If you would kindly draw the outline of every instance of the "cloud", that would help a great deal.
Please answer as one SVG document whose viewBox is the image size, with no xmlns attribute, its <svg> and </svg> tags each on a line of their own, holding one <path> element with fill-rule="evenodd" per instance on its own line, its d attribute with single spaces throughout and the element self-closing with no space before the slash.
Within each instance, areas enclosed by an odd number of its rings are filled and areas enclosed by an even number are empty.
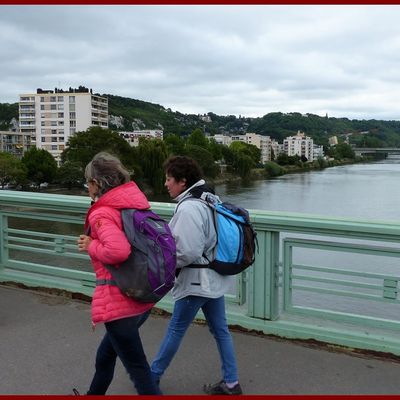
<svg viewBox="0 0 400 400">
<path fill-rule="evenodd" d="M 270 112 L 296 112 L 362 119 L 399 119 L 400 111 L 397 97 L 400 87 L 400 47 L 399 6 L 302 5 L 298 6 L 251 5 L 117 6 L 108 5 L 88 6 L 50 6 L 0 6 L 0 72 L 0 102 L 17 102 L 20 93 L 35 93 L 37 88 L 50 89 L 84 86 L 92 88 L 94 92 L 124 96 L 151 102 L 185 113 L 201 113 L 212 112 L 222 115 L 262 116 Z"/>
</svg>

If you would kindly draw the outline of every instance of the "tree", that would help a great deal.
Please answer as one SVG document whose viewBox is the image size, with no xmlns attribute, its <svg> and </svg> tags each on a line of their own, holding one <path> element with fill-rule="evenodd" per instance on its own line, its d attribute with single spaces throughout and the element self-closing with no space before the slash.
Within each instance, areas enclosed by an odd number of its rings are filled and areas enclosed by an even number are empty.
<svg viewBox="0 0 400 400">
<path fill-rule="evenodd" d="M 285 165 L 289 164 L 288 160 L 288 156 L 287 153 L 283 152 L 281 152 L 278 156 L 276 160 L 276 162 L 280 165 Z"/>
<path fill-rule="evenodd" d="M 239 153 L 236 153 L 235 160 L 233 165 L 235 169 L 235 171 L 239 174 L 241 178 L 245 179 L 249 177 L 252 169 L 255 165 L 253 159 L 248 155 L 241 152 L 237 152 Z"/>
<path fill-rule="evenodd" d="M 229 147 L 233 152 L 240 153 L 244 155 L 246 155 L 251 158 L 255 166 L 260 162 L 261 154 L 261 150 L 259 149 L 254 145 L 249 144 L 239 141 L 233 141 Z"/>
<path fill-rule="evenodd" d="M 79 162 L 83 168 L 90 162 L 94 155 L 101 151 L 106 151 L 120 158 L 121 162 L 127 167 L 131 166 L 132 155 L 131 148 L 127 141 L 116 132 L 109 129 L 104 129 L 98 126 L 89 128 L 85 131 L 76 133 L 69 139 L 67 148 L 63 152 L 61 158 L 63 163 L 67 161 L 74 162 Z"/>
<path fill-rule="evenodd" d="M 345 159 L 343 158 L 353 159 L 355 158 L 355 154 L 350 145 L 349 145 L 345 143 L 339 143 L 329 149 L 328 155 L 338 160 Z"/>
<path fill-rule="evenodd" d="M 61 185 L 68 187 L 69 191 L 73 186 L 77 186 L 82 184 L 84 180 L 84 171 L 80 162 L 74 161 L 68 161 L 61 165 L 58 171 L 57 179 Z"/>
<path fill-rule="evenodd" d="M 55 160 L 51 154 L 47 150 L 43 149 L 38 149 L 35 147 L 31 147 L 24 155 L 22 158 L 22 162 L 25 166 L 27 170 L 27 176 L 28 180 L 34 183 L 39 187 L 41 183 L 47 182 L 50 183 L 55 179 L 57 172 L 57 164 Z"/>
<path fill-rule="evenodd" d="M 171 134 L 164 137 L 164 141 L 167 147 L 168 153 L 168 154 L 173 155 L 180 155 L 184 154 L 185 145 L 185 141 L 179 136 L 175 134 Z"/>
<path fill-rule="evenodd" d="M 221 160 L 223 157 L 223 147 L 227 147 L 223 145 L 216 142 L 215 139 L 211 138 L 209 142 L 208 149 L 211 153 L 212 154 L 215 161 Z"/>
<path fill-rule="evenodd" d="M 0 152 L 0 184 L 2 188 L 9 183 L 23 183 L 26 178 L 26 174 L 27 172 L 25 167 L 21 160 L 11 154 L 3 152 Z"/>
<path fill-rule="evenodd" d="M 201 147 L 205 149 L 208 149 L 209 144 L 208 140 L 205 136 L 201 129 L 195 129 L 189 136 L 187 140 L 187 144 L 191 145 L 195 145 Z"/>
<path fill-rule="evenodd" d="M 158 194 L 162 193 L 164 185 L 164 174 L 163 165 L 168 155 L 167 148 L 164 142 L 158 139 L 139 138 L 139 145 L 137 149 L 137 153 L 144 177 L 153 189 L 154 193 Z"/>
<path fill-rule="evenodd" d="M 187 144 L 186 149 L 186 155 L 196 160 L 202 169 L 206 177 L 215 178 L 218 174 L 218 167 L 215 163 L 212 154 L 207 150 L 200 146 Z"/>
</svg>

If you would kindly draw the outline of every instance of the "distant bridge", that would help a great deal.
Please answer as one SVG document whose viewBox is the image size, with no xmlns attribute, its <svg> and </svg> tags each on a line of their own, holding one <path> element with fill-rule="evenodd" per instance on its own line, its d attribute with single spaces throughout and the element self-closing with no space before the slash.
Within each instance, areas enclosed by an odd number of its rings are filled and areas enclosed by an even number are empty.
<svg viewBox="0 0 400 400">
<path fill-rule="evenodd" d="M 354 151 L 356 156 L 361 156 L 361 155 L 377 153 L 383 153 L 387 155 L 392 154 L 400 154 L 400 148 L 353 148 L 353 152 Z"/>
</svg>

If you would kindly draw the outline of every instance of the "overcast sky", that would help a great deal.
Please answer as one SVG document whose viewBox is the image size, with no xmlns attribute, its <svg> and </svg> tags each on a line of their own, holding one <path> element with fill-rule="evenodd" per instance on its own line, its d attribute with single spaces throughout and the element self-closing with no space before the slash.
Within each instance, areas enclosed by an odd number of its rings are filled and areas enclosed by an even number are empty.
<svg viewBox="0 0 400 400">
<path fill-rule="evenodd" d="M 295 6 L 252 5 L 120 6 L 105 5 L 91 6 L 0 6 L 0 103 L 16 103 L 21 93 L 35 93 L 37 88 L 48 89 L 84 86 L 92 88 L 95 93 L 118 95 L 159 104 L 174 111 L 198 114 L 213 112 L 220 115 L 262 116 L 270 112 L 296 112 L 361 119 L 400 119 L 400 6 L 343 5 Z"/>
</svg>

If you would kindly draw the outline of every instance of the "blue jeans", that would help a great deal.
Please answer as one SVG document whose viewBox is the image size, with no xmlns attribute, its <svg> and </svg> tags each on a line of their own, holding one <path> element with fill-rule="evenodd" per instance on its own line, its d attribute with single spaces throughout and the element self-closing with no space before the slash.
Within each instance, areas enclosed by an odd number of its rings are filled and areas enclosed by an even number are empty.
<svg viewBox="0 0 400 400">
<path fill-rule="evenodd" d="M 210 331 L 213 335 L 216 341 L 222 365 L 222 372 L 223 380 L 228 383 L 236 382 L 238 378 L 236 361 L 233 343 L 226 320 L 224 296 L 214 299 L 197 296 L 188 296 L 175 302 L 173 313 L 168 326 L 167 332 L 161 344 L 159 351 L 151 365 L 151 370 L 155 379 L 159 380 L 169 365 L 176 353 L 187 329 L 195 317 L 200 308 L 202 309 Z"/>
<path fill-rule="evenodd" d="M 139 333 L 139 327 L 145 322 L 151 312 L 148 311 L 140 315 L 121 319 L 105 323 L 106 333 L 99 346 L 97 351 L 95 369 L 95 373 L 87 395 L 104 395 L 112 381 L 117 357 L 118 356 L 126 369 L 132 382 L 133 382 L 138 394 L 145 394 L 149 395 L 162 394 L 154 381 L 145 355 Z"/>
</svg>

